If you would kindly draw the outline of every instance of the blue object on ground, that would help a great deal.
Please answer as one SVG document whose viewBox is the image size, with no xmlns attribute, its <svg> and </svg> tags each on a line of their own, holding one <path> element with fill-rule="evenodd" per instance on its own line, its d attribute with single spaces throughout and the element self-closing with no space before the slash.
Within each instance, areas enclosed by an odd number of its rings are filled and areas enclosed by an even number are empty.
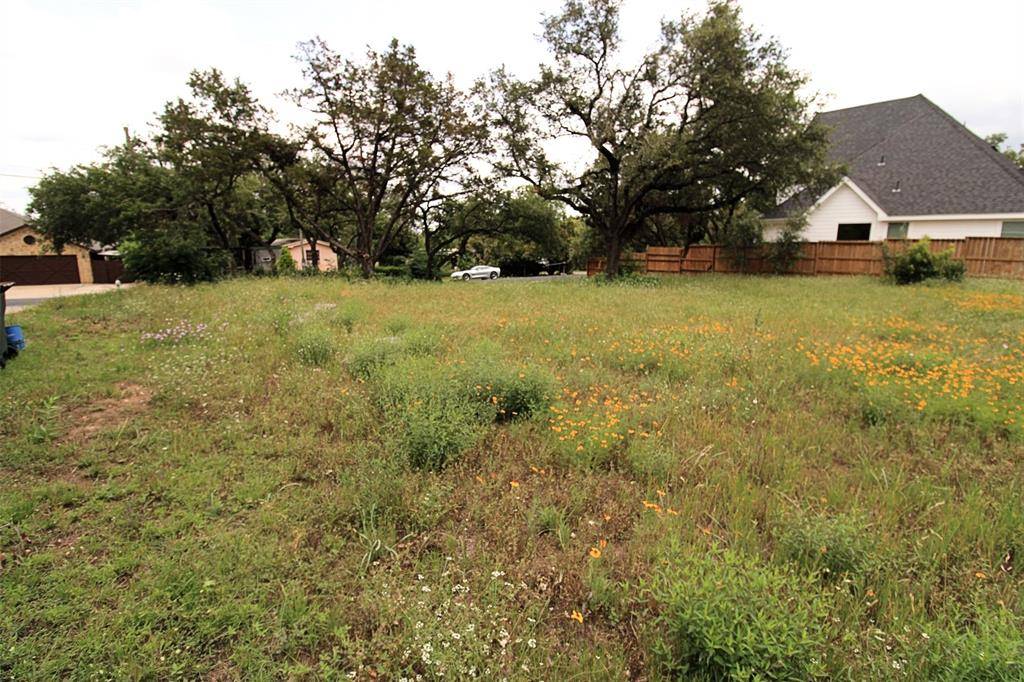
<svg viewBox="0 0 1024 682">
<path fill-rule="evenodd" d="M 5 332 L 8 345 L 19 351 L 23 351 L 26 347 L 26 343 L 23 331 L 21 327 L 17 325 L 14 325 L 6 327 Z"/>
</svg>

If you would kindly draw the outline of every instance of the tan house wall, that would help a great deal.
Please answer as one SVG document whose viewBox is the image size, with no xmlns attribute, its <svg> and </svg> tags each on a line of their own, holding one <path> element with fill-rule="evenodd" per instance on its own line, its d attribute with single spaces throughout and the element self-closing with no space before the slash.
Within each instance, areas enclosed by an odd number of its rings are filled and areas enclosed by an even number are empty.
<svg viewBox="0 0 1024 682">
<path fill-rule="evenodd" d="M 49 245 L 40 234 L 26 226 L 0 236 L 0 256 L 20 256 L 55 255 Z M 94 283 L 90 254 L 87 249 L 74 245 L 68 244 L 63 251 L 63 255 L 74 255 L 77 260 L 80 283 Z M 29 235 L 35 237 L 36 243 L 31 245 L 24 243 L 24 238 Z"/>
</svg>

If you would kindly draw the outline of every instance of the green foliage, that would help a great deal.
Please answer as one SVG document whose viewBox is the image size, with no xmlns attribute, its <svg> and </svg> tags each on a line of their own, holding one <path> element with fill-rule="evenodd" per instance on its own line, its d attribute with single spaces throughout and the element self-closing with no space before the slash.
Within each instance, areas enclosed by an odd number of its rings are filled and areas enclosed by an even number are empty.
<svg viewBox="0 0 1024 682">
<path fill-rule="evenodd" d="M 572 530 L 566 519 L 565 511 L 553 505 L 535 505 L 530 509 L 527 520 L 531 533 L 538 536 L 549 535 L 554 538 L 560 547 L 564 549 L 570 545 Z"/>
<path fill-rule="evenodd" d="M 626 271 L 614 277 L 610 277 L 604 273 L 600 273 L 592 277 L 588 277 L 586 281 L 592 285 L 601 286 L 608 286 L 642 288 L 655 288 L 661 285 L 662 279 L 656 276 Z"/>
<path fill-rule="evenodd" d="M 999 133 L 994 133 L 986 137 L 985 141 L 1009 159 L 1015 165 L 1024 170 L 1024 144 L 1021 144 L 1016 150 L 1009 146 L 1003 147 L 1008 137 L 1006 133 Z"/>
<path fill-rule="evenodd" d="M 873 562 L 873 548 L 878 545 L 864 521 L 856 517 L 842 515 L 832 516 L 821 516 L 802 513 L 794 515 L 785 521 L 777 539 L 778 553 L 780 557 L 795 563 L 806 573 L 819 573 L 824 580 L 837 580 L 847 577 L 861 577 Z"/>
<path fill-rule="evenodd" d="M 789 672 L 797 680 L 817 654 L 834 680 L 1019 679 L 1024 509 L 1020 503 L 1022 283 L 978 277 L 959 287 L 892 287 L 873 278 L 754 278 L 708 275 L 663 279 L 659 289 L 588 286 L 581 281 L 480 286 L 288 278 L 235 278 L 196 287 L 139 286 L 99 295 L 63 298 L 16 313 L 34 345 L 0 376 L 13 387 L 0 395 L 0 676 L 16 679 L 289 679 L 357 677 L 447 679 L 722 679 L 761 664 L 760 642 L 786 641 L 811 600 L 827 599 L 830 612 L 807 627 L 811 639 L 826 631 L 823 650 L 793 647 Z M 524 366 L 547 372 L 556 380 L 552 404 L 522 423 L 496 424 L 484 401 L 471 400 L 463 369 L 486 357 L 502 372 Z M 676 673 L 666 605 L 639 588 L 665 572 L 677 571 L 687 610 L 705 606 L 708 620 L 680 619 L 722 650 L 707 666 Z M 307 327 L 331 334 L 340 354 L 381 341 L 399 354 L 360 376 L 332 361 L 320 372 L 298 362 L 296 344 Z M 825 582 L 812 552 L 821 536 L 850 556 L 855 528 L 863 528 L 867 563 L 841 579 Z M 140 337 L 186 318 L 209 326 L 202 343 L 139 343 Z M 712 541 L 765 562 L 742 570 L 724 568 Z M 336 318 L 349 305 L 366 311 L 349 336 Z M 702 571 L 660 549 L 674 538 Z M 789 532 L 805 560 L 784 558 L 781 538 Z M 394 338 L 382 340 L 389 317 L 405 318 Z M 862 406 L 879 404 L 877 424 L 865 424 Z M 463 425 L 465 437 L 448 437 L 449 422 Z M 769 573 L 768 588 L 749 577 Z M 642 371 L 655 358 L 666 367 Z"/>
<path fill-rule="evenodd" d="M 412 326 L 412 320 L 407 316 L 394 316 L 387 319 L 384 324 L 385 331 L 393 335 L 397 335 L 403 333 Z"/>
<path fill-rule="evenodd" d="M 654 439 L 641 439 L 631 441 L 624 453 L 624 461 L 631 474 L 639 478 L 657 482 L 663 482 L 669 480 L 680 459 L 679 454 L 672 451 Z"/>
<path fill-rule="evenodd" d="M 374 271 L 377 276 L 394 279 L 407 279 L 411 277 L 410 271 L 408 265 L 377 265 Z"/>
<path fill-rule="evenodd" d="M 126 276 L 131 279 L 152 283 L 177 284 L 193 284 L 198 282 L 215 280 L 227 271 L 229 261 L 227 256 L 222 252 L 205 248 L 201 235 L 160 231 L 142 234 L 121 243 L 120 248 L 124 263 Z"/>
<path fill-rule="evenodd" d="M 775 274 L 782 274 L 790 272 L 797 263 L 803 247 L 802 234 L 806 226 L 806 215 L 801 215 L 787 221 L 776 238 L 765 245 L 765 259 Z"/>
<path fill-rule="evenodd" d="M 961 281 L 965 275 L 966 269 L 964 261 L 955 259 L 952 248 L 935 255 L 930 248 L 930 241 L 927 237 L 922 239 L 902 252 L 892 253 L 888 248 L 883 246 L 883 255 L 885 263 L 885 273 L 893 282 L 899 285 L 912 284 L 935 278 L 941 278 L 950 281 Z"/>
<path fill-rule="evenodd" d="M 347 334 L 351 334 L 355 328 L 357 322 L 365 318 L 367 314 L 366 307 L 357 301 L 347 301 L 339 306 L 331 318 L 331 322 L 341 327 Z"/>
<path fill-rule="evenodd" d="M 467 389 L 467 397 L 479 406 L 478 410 L 490 421 L 502 422 L 528 418 L 532 415 L 545 415 L 554 393 L 554 381 L 550 373 L 535 367 L 513 367 L 496 358 L 483 358 L 471 359 L 462 370 L 460 379 Z"/>
<path fill-rule="evenodd" d="M 923 679 L 945 682 L 1010 682 L 1024 679 L 1024 639 L 1021 620 L 1006 612 L 983 614 L 975 623 L 958 630 L 946 629 L 933 633 L 924 654 L 924 660 L 920 664 Z"/>
<path fill-rule="evenodd" d="M 346 197 L 346 203 L 364 206 L 365 210 L 348 212 L 348 233 L 356 238 L 358 259 L 364 276 L 373 275 L 375 265 L 402 232 L 406 232 L 440 190 L 439 185 L 466 179 L 471 173 L 465 169 L 487 149 L 488 131 L 485 121 L 478 114 L 468 94 L 458 89 L 452 79 L 439 80 L 421 66 L 413 47 L 393 40 L 384 51 L 368 49 L 363 60 L 344 59 L 318 38 L 301 44 L 300 60 L 306 82 L 294 92 L 296 100 L 310 114 L 311 124 L 303 133 L 318 158 L 323 160 L 323 176 L 331 193 Z M 342 159 L 334 150 L 339 141 L 348 150 Z M 323 135 L 334 130 L 343 140 Z M 333 232 L 333 223 L 327 222 L 322 229 Z M 408 276 L 409 270 L 403 266 L 403 275 Z"/>
<path fill-rule="evenodd" d="M 365 379 L 370 377 L 379 370 L 384 367 L 395 363 L 406 353 L 396 337 L 361 339 L 353 345 L 347 364 L 353 375 Z"/>
<path fill-rule="evenodd" d="M 747 270 L 752 257 L 758 253 L 763 241 L 761 215 L 742 203 L 736 210 L 716 211 L 709 214 L 709 221 L 713 224 L 717 222 L 723 223 L 716 229 L 709 230 L 710 240 L 724 247 L 726 256 L 733 265 L 741 271 Z"/>
<path fill-rule="evenodd" d="M 276 336 L 284 338 L 287 337 L 295 317 L 294 313 L 288 305 L 281 304 L 270 306 L 268 311 L 268 315 L 270 326 Z"/>
<path fill-rule="evenodd" d="M 325 330 L 318 327 L 307 327 L 300 332 L 296 341 L 296 355 L 303 364 L 316 367 L 322 367 L 328 364 L 336 352 L 335 344 L 330 334 Z"/>
<path fill-rule="evenodd" d="M 810 119 L 814 101 L 802 94 L 807 78 L 789 66 L 785 49 L 743 22 L 738 4 L 722 0 L 711 2 L 703 15 L 685 14 L 679 19 L 662 22 L 659 44 L 642 57 L 639 67 L 621 64 L 620 4 L 614 0 L 569 1 L 558 12 L 545 17 L 542 34 L 552 58 L 535 81 L 521 82 L 502 70 L 492 80 L 490 110 L 503 112 L 495 131 L 503 154 L 498 168 L 510 175 L 526 178 L 544 193 L 573 207 L 601 237 L 610 263 L 618 266 L 618 254 L 652 223 L 681 214 L 691 216 L 744 207 L 762 211 L 774 206 L 778 194 L 793 186 L 829 188 L 838 178 L 838 170 L 827 158 L 827 130 Z M 561 166 L 546 153 L 546 143 L 565 134 L 568 129 L 590 144 L 589 156 L 579 170 Z M 694 106 L 702 112 L 697 122 L 689 120 Z M 614 145 L 607 144 L 610 129 L 617 131 Z M 700 173 L 681 172 L 687 168 L 702 168 Z M 589 102 L 581 113 L 579 101 Z"/>
<path fill-rule="evenodd" d="M 691 551 L 658 568 L 645 589 L 659 608 L 652 630 L 652 654 L 663 670 L 674 677 L 725 680 L 805 680 L 825 677 L 825 669 L 821 658 L 827 641 L 826 620 L 830 609 L 813 581 L 795 572 L 764 564 L 757 559 L 727 549 L 709 554 Z"/>
<path fill-rule="evenodd" d="M 407 459 L 411 466 L 421 469 L 438 470 L 443 468 L 462 452 L 472 446 L 480 437 L 480 429 L 474 410 L 464 401 L 442 395 L 428 401 L 409 403 L 400 411 L 392 415 L 395 419 L 391 443 L 393 451 Z"/>
<path fill-rule="evenodd" d="M 955 282 L 963 281 L 966 274 L 966 265 L 965 261 L 955 258 L 953 249 L 948 249 L 935 255 L 935 266 L 938 277 L 948 281 Z"/>
<path fill-rule="evenodd" d="M 274 271 L 277 276 L 294 276 L 297 272 L 297 267 L 294 259 L 291 254 L 290 249 L 282 249 L 274 264 Z"/>
</svg>

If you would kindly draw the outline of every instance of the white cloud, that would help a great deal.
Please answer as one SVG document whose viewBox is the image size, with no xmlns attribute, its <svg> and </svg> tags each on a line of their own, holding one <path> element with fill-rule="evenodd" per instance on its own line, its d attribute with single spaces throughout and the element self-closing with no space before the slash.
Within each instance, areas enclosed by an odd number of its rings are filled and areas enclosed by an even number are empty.
<svg viewBox="0 0 1024 682">
<path fill-rule="evenodd" d="M 424 64 L 438 73 L 453 72 L 463 84 L 503 63 L 518 73 L 528 73 L 544 53 L 537 40 L 540 13 L 557 11 L 559 1 L 484 2 L 467 0 L 408 0 L 287 2 L 283 0 L 206 2 L 3 0 L 0 15 L 0 174 L 35 175 L 44 170 L 97 159 L 97 147 L 119 142 L 123 125 L 142 131 L 165 101 L 182 94 L 189 70 L 215 66 L 250 83 L 267 100 L 299 81 L 298 65 L 291 59 L 298 42 L 319 34 L 341 53 L 358 54 L 369 44 L 381 46 L 394 35 L 415 45 Z M 923 93 L 981 134 L 1005 130 L 1016 143 L 1024 142 L 1024 82 L 1017 71 L 1022 62 L 1021 43 L 1014 35 L 1024 19 L 1024 2 L 999 0 L 978 0 L 970 4 L 891 0 L 861 0 L 855 3 L 800 0 L 744 0 L 746 19 L 790 48 L 794 65 L 811 74 L 816 89 L 830 95 L 829 106 L 840 107 Z M 696 0 L 626 0 L 623 29 L 627 53 L 636 54 L 656 40 L 659 17 L 703 6 Z M 0 203 L 23 210 L 31 179 L 0 176 Z"/>
</svg>

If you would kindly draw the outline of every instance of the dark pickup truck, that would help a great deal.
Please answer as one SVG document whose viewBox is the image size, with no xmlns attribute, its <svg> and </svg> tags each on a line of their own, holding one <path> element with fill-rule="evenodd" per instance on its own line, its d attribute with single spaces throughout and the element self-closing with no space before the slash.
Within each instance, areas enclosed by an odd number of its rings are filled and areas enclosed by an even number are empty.
<svg viewBox="0 0 1024 682">
<path fill-rule="evenodd" d="M 535 260 L 529 259 L 517 259 L 500 262 L 501 273 L 503 277 L 535 277 L 543 274 L 555 275 L 572 274 L 572 265 L 569 261 L 557 262 L 552 262 L 546 259 Z"/>
</svg>

